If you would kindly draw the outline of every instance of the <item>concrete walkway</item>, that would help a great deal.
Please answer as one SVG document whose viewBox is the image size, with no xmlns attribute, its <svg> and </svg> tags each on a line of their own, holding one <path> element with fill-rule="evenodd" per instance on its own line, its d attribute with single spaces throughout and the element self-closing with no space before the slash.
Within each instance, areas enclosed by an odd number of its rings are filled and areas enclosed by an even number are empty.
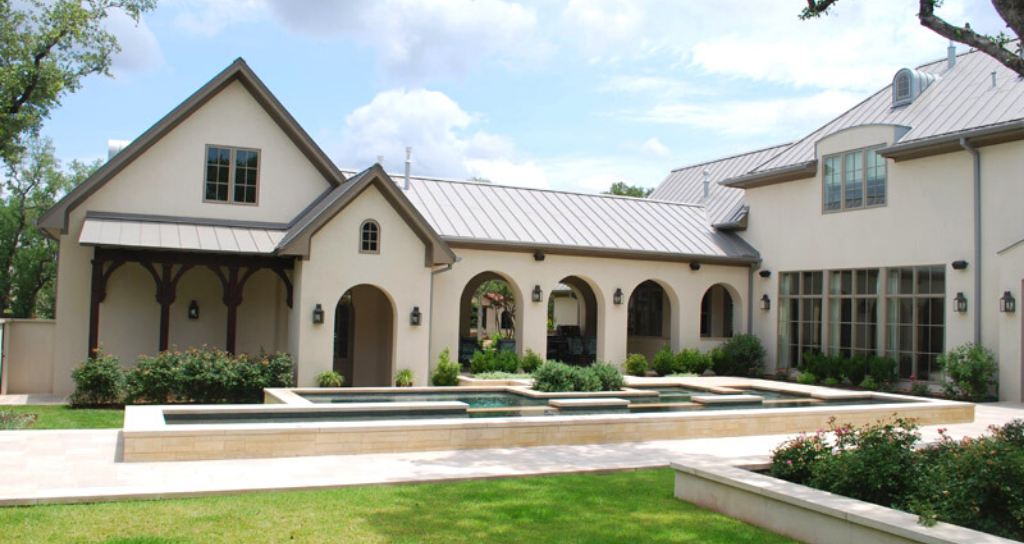
<svg viewBox="0 0 1024 544">
<path fill-rule="evenodd" d="M 206 496 L 247 492 L 331 488 L 362 485 L 385 485 L 590 472 L 603 472 L 665 467 L 670 461 L 691 456 L 699 456 L 736 464 L 766 463 L 769 454 L 787 436 L 766 436 L 573 446 L 265 459 L 147 463 L 119 463 L 119 430 L 81 430 L 77 431 L 0 431 L 0 506 Z M 1024 404 L 1001 403 L 978 405 L 975 423 L 949 426 L 949 434 L 955 437 L 982 435 L 989 426 L 1024 417 Z M 924 428 L 925 440 L 937 439 L 937 427 Z"/>
<path fill-rule="evenodd" d="M 67 397 L 63 395 L 29 394 L 9 394 L 7 395 L 0 395 L 0 406 L 21 405 L 58 405 L 67 403 Z"/>
</svg>

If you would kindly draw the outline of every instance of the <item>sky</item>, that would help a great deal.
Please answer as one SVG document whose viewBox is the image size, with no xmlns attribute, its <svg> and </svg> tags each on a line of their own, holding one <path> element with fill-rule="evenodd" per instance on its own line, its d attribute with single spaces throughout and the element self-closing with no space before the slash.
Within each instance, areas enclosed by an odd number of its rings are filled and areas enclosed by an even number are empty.
<svg viewBox="0 0 1024 544">
<path fill-rule="evenodd" d="M 121 12 L 113 12 L 106 23 L 124 49 L 113 61 L 112 78 L 89 76 L 82 90 L 66 97 L 44 127 L 62 160 L 106 158 L 108 139 L 134 139 L 237 58 L 242 57 L 340 168 L 362 170 L 383 155 L 386 170 L 402 171 L 406 146 L 413 147 L 413 174 L 454 179 L 481 177 L 500 184 L 590 192 L 605 190 L 616 181 L 655 187 L 672 169 L 800 138 L 889 83 L 897 70 L 945 57 L 947 41 L 918 25 L 915 0 L 844 0 L 826 19 L 799 21 L 803 0 L 164 0 L 137 25 Z M 937 13 L 951 22 L 995 34 L 1005 27 L 986 0 L 947 0 Z"/>
</svg>

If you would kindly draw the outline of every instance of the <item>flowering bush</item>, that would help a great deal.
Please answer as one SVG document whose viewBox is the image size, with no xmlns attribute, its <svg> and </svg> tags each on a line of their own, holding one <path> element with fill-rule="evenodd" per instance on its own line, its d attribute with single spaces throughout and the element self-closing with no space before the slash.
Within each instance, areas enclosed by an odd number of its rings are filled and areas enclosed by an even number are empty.
<svg viewBox="0 0 1024 544">
<path fill-rule="evenodd" d="M 916 375 L 911 375 L 910 377 L 911 383 L 908 391 L 911 395 L 920 396 L 927 396 L 929 393 L 928 383 L 921 381 L 917 379 Z"/>
<path fill-rule="evenodd" d="M 937 358 L 937 365 L 945 371 L 947 379 L 943 384 L 943 389 L 947 397 L 953 399 L 959 398 L 975 401 L 979 401 L 988 395 L 990 385 L 994 383 L 998 369 L 994 354 L 983 346 L 973 343 L 966 343 Z"/>
<path fill-rule="evenodd" d="M 72 378 L 75 384 L 75 390 L 68 400 L 72 406 L 100 405 L 118 405 L 124 400 L 125 374 L 117 358 L 98 349 L 92 355 L 72 371 Z"/>
<path fill-rule="evenodd" d="M 816 434 L 810 435 L 802 434 L 798 437 L 784 443 L 775 449 L 772 454 L 772 465 L 768 472 L 771 476 L 792 482 L 807 485 L 813 474 L 813 468 L 822 458 L 830 453 L 830 447 L 826 439 L 824 430 L 819 430 Z"/>
</svg>

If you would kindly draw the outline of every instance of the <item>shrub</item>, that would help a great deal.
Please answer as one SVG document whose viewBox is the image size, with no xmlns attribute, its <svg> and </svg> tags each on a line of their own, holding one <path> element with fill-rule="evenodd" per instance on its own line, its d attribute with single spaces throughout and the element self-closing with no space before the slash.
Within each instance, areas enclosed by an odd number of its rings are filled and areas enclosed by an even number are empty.
<svg viewBox="0 0 1024 544">
<path fill-rule="evenodd" d="M 603 390 L 603 383 L 600 376 L 591 368 L 585 367 L 571 367 L 570 379 L 572 384 L 572 391 L 581 392 L 593 392 Z"/>
<path fill-rule="evenodd" d="M 831 379 L 837 383 L 842 379 L 844 374 L 843 369 L 845 361 L 842 356 L 836 355 L 831 355 L 815 351 L 809 351 L 804 353 L 802 362 L 799 368 L 801 371 L 808 372 L 823 380 Z"/>
<path fill-rule="evenodd" d="M 990 426 L 989 429 L 996 438 L 1018 448 L 1024 449 L 1024 419 L 1016 419 L 1000 427 Z"/>
<path fill-rule="evenodd" d="M 870 376 L 866 376 L 859 385 L 861 388 L 873 391 L 878 391 L 880 388 L 879 384 Z"/>
<path fill-rule="evenodd" d="M 912 395 L 917 396 L 927 396 L 929 393 L 929 388 L 927 382 L 918 381 L 915 375 L 910 375 L 911 382 L 910 387 L 908 392 Z"/>
<path fill-rule="evenodd" d="M 166 351 L 158 354 L 154 357 L 142 356 L 134 367 L 126 373 L 126 403 L 133 404 L 146 402 L 160 404 L 176 401 L 179 394 L 179 387 L 181 380 L 181 374 L 179 366 L 180 355 L 175 352 Z"/>
<path fill-rule="evenodd" d="M 699 375 L 713 367 L 713 363 L 710 354 L 702 353 L 697 349 L 688 348 L 682 350 L 676 355 L 675 362 L 675 372 L 680 373 L 691 373 Z"/>
<path fill-rule="evenodd" d="M 645 376 L 648 369 L 648 362 L 646 358 L 643 354 L 634 353 L 629 355 L 628 356 L 625 362 L 624 367 L 627 374 L 635 376 Z"/>
<path fill-rule="evenodd" d="M 410 369 L 406 368 L 398 371 L 395 376 L 395 385 L 398 387 L 412 387 L 414 380 L 414 374 Z"/>
<path fill-rule="evenodd" d="M 786 368 L 777 368 L 774 374 L 774 379 L 781 381 L 789 381 L 791 377 L 790 373 L 790 369 Z"/>
<path fill-rule="evenodd" d="M 844 359 L 842 363 L 842 373 L 851 384 L 856 385 L 860 384 L 868 374 L 868 358 L 862 354 L 856 354 L 851 357 Z"/>
<path fill-rule="evenodd" d="M 486 373 L 475 374 L 473 377 L 477 379 L 486 380 L 523 380 L 531 378 L 530 374 L 518 373 L 494 372 L 488 372 Z"/>
<path fill-rule="evenodd" d="M 830 450 L 823 429 L 811 436 L 803 434 L 780 445 L 772 453 L 772 462 L 768 472 L 770 476 L 805 485 L 811 480 L 813 467 L 825 456 L 829 454 Z"/>
<path fill-rule="evenodd" d="M 486 349 L 481 351 L 476 351 L 470 361 L 470 369 L 473 374 L 492 372 L 496 371 L 495 350 Z"/>
<path fill-rule="evenodd" d="M 123 400 L 126 380 L 125 373 L 116 357 L 96 350 L 93 357 L 88 358 L 72 371 L 72 378 L 75 384 L 75 390 L 69 398 L 70 404 L 74 406 L 97 405 L 113 405 L 120 404 Z"/>
<path fill-rule="evenodd" d="M 35 414 L 15 412 L 9 409 L 0 409 L 0 430 L 19 430 L 28 428 L 35 420 L 37 416 Z"/>
<path fill-rule="evenodd" d="M 621 371 L 617 366 L 606 362 L 597 361 L 588 368 L 600 379 L 602 391 L 618 391 L 622 389 L 625 384 L 625 381 Z"/>
<path fill-rule="evenodd" d="M 344 376 L 337 372 L 332 371 L 328 371 L 319 374 L 315 377 L 319 387 L 328 388 L 338 388 L 343 386 L 345 382 Z"/>
<path fill-rule="evenodd" d="M 764 360 L 766 352 L 758 337 L 748 334 L 740 334 L 734 336 L 725 342 L 713 352 L 713 356 L 717 356 L 713 363 L 713 367 L 716 373 L 720 375 L 745 376 L 758 376 L 763 372 Z"/>
<path fill-rule="evenodd" d="M 872 356 L 868 357 L 868 374 L 878 385 L 880 390 L 889 391 L 893 390 L 894 386 L 898 379 L 897 370 L 897 362 L 890 357 L 878 356 Z"/>
<path fill-rule="evenodd" d="M 458 385 L 458 379 L 460 372 L 460 366 L 458 362 L 450 360 L 450 350 L 446 347 L 441 353 L 437 364 L 434 370 L 430 375 L 431 384 L 435 386 L 454 386 Z"/>
<path fill-rule="evenodd" d="M 839 380 L 835 378 L 831 377 L 830 377 L 823 380 L 822 384 L 828 387 L 834 387 L 838 385 L 839 384 Z"/>
<path fill-rule="evenodd" d="M 494 356 L 494 371 L 513 373 L 517 372 L 519 370 L 520 362 L 518 355 L 513 351 L 509 350 L 498 350 Z"/>
<path fill-rule="evenodd" d="M 661 376 L 665 376 L 674 373 L 676 370 L 676 358 L 669 346 L 665 346 L 655 354 L 651 364 L 652 369 Z"/>
<path fill-rule="evenodd" d="M 813 373 L 809 372 L 803 372 L 797 376 L 797 382 L 801 384 L 808 385 L 813 385 L 818 382 L 818 378 Z"/>
<path fill-rule="evenodd" d="M 982 345 L 974 343 L 966 343 L 937 358 L 937 365 L 945 371 L 946 379 L 943 383 L 943 388 L 947 397 L 953 399 L 958 398 L 975 401 L 983 400 L 988 394 L 990 385 L 995 382 L 995 378 L 998 370 L 994 354 Z"/>
<path fill-rule="evenodd" d="M 531 374 L 539 368 L 543 364 L 544 360 L 537 354 L 528 348 L 525 354 L 521 359 L 519 363 L 524 373 Z"/>
<path fill-rule="evenodd" d="M 542 365 L 534 374 L 534 389 L 543 392 L 564 392 L 573 391 L 572 367 L 563 363 L 549 360 Z"/>
</svg>

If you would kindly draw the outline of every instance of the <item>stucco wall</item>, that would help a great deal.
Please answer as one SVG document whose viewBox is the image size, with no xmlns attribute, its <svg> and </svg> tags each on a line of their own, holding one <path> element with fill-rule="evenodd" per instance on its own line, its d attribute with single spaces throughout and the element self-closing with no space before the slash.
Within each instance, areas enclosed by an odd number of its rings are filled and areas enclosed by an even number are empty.
<svg viewBox="0 0 1024 544">
<path fill-rule="evenodd" d="M 51 320 L 19 319 L 7 319 L 0 321 L 0 331 L 3 349 L 0 370 L 0 394 L 52 394 L 53 360 L 55 341 L 55 322 Z"/>
</svg>

